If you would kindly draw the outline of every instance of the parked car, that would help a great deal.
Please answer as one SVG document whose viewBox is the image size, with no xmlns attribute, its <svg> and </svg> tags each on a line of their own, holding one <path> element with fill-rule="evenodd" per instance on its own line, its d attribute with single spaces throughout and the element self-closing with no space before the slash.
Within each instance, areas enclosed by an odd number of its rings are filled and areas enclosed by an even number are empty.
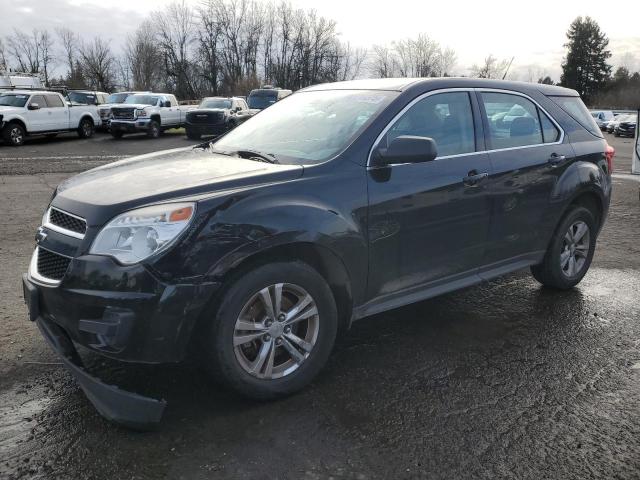
<svg viewBox="0 0 640 480">
<path fill-rule="evenodd" d="M 619 137 L 621 136 L 626 137 L 635 137 L 635 133 L 637 122 L 637 114 L 629 114 L 626 115 L 618 121 L 614 128 L 614 136 Z"/>
<path fill-rule="evenodd" d="M 146 132 L 148 137 L 157 138 L 163 131 L 173 128 L 179 128 L 184 126 L 185 116 L 188 106 L 179 106 L 175 96 L 167 93 L 146 93 L 129 95 L 122 105 L 111 107 L 110 131 L 113 137 L 120 138 L 126 133 Z"/>
<path fill-rule="evenodd" d="M 109 94 L 104 92 L 91 91 L 87 90 L 69 90 L 66 96 L 68 101 L 75 105 L 101 105 L 106 103 L 108 98 Z"/>
<path fill-rule="evenodd" d="M 616 123 L 621 115 L 624 115 L 622 114 L 614 114 L 614 118 L 610 120 L 604 124 L 604 128 L 601 130 L 608 132 L 608 133 L 612 133 Z"/>
<path fill-rule="evenodd" d="M 614 119 L 614 115 L 613 111 L 609 110 L 598 110 L 596 111 L 590 111 L 590 112 L 596 123 L 601 130 L 605 129 L 607 123 Z"/>
<path fill-rule="evenodd" d="M 45 135 L 49 137 L 54 137 L 59 133 L 71 131 L 76 131 L 81 138 L 88 138 L 93 135 L 95 127 L 101 124 L 95 105 L 77 105 L 68 104 L 60 93 L 45 91 L 15 90 L 17 91 L 0 91 L 0 128 L 5 145 L 22 146 L 28 136 Z"/>
<path fill-rule="evenodd" d="M 74 344 L 123 362 L 159 363 L 180 361 L 189 352 L 201 352 L 205 363 L 224 384 L 248 397 L 266 400 L 293 393 L 308 384 L 326 363 L 337 335 L 355 320 L 528 268 L 542 285 L 564 291 L 579 283 L 589 268 L 610 205 L 613 152 L 575 90 L 548 85 L 491 80 L 446 78 L 438 79 L 386 79 L 345 82 L 309 87 L 270 107 L 213 142 L 141 156 L 90 170 L 60 183 L 47 207 L 28 272 L 22 280 L 30 315 L 102 415 L 139 429 L 159 421 L 166 403 L 102 383 L 81 366 Z M 485 112 L 511 111 L 517 104 L 524 113 L 505 126 L 497 126 Z"/>
<path fill-rule="evenodd" d="M 284 89 L 276 88 L 270 86 L 266 86 L 259 89 L 255 89 L 251 91 L 247 101 L 249 108 L 255 113 L 270 106 L 278 101 L 291 95 L 292 91 Z"/>
<path fill-rule="evenodd" d="M 196 109 L 191 109 L 186 113 L 185 128 L 187 137 L 191 139 L 198 139 L 203 135 L 219 135 L 231 130 L 255 114 L 249 109 L 245 100 L 238 97 L 206 97 L 199 105 Z"/>
<path fill-rule="evenodd" d="M 109 95 L 106 99 L 105 103 L 100 104 L 98 107 L 98 113 L 102 121 L 102 129 L 106 131 L 109 129 L 111 117 L 111 110 L 113 106 L 122 104 L 130 96 L 136 94 L 144 94 L 150 92 L 138 91 L 132 91 L 130 92 L 116 92 Z"/>
</svg>

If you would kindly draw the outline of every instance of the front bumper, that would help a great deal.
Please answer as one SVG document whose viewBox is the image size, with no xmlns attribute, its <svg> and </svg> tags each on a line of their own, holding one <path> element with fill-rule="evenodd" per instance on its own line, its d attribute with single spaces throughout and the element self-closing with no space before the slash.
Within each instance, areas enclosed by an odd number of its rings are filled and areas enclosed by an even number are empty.
<svg viewBox="0 0 640 480">
<path fill-rule="evenodd" d="M 109 125 L 109 126 L 112 131 L 114 130 L 126 132 L 136 132 L 147 131 L 151 118 L 138 118 L 134 120 L 121 120 L 111 119 Z"/>
<path fill-rule="evenodd" d="M 60 357 L 63 363 L 72 374 L 88 398 L 101 415 L 109 420 L 130 428 L 145 430 L 151 428 L 160 422 L 166 405 L 166 401 L 153 399 L 119 389 L 117 386 L 107 385 L 86 371 L 77 350 L 65 330 L 53 322 L 42 316 L 40 309 L 40 297 L 37 286 L 31 282 L 26 273 L 23 277 L 23 289 L 25 302 L 28 306 L 30 319 L 36 323 L 45 339 L 53 349 Z"/>
<path fill-rule="evenodd" d="M 213 124 L 200 124 L 186 123 L 185 127 L 186 131 L 202 135 L 219 135 L 225 133 L 230 129 L 227 123 Z"/>
</svg>

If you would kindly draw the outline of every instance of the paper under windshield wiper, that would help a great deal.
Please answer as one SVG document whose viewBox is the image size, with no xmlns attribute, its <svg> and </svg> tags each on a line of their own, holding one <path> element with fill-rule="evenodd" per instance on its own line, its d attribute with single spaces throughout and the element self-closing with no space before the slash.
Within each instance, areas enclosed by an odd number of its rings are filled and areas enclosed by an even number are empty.
<svg viewBox="0 0 640 480">
<path fill-rule="evenodd" d="M 263 153 L 258 151 L 252 150 L 239 150 L 232 153 L 241 157 L 242 158 L 250 159 L 274 164 L 279 163 L 276 158 L 274 154 L 267 153 Z"/>
</svg>

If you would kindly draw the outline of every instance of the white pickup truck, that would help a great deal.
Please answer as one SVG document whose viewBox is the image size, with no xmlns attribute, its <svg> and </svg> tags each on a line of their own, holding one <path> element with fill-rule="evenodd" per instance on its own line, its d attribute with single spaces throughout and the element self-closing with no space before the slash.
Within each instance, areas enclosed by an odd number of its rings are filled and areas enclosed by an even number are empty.
<svg viewBox="0 0 640 480">
<path fill-rule="evenodd" d="M 53 137 L 59 133 L 71 131 L 76 131 L 81 138 L 88 138 L 92 136 L 96 126 L 100 126 L 101 122 L 96 105 L 70 105 L 61 94 L 47 91 L 12 90 L 10 91 L 0 91 L 0 129 L 5 144 L 16 146 L 23 145 L 27 136 L 42 135 Z"/>
<path fill-rule="evenodd" d="M 179 106 L 176 98 L 173 94 L 157 93 L 145 93 L 128 96 L 124 103 L 111 108 L 110 130 L 113 137 L 120 138 L 126 133 L 145 132 L 150 138 L 156 138 L 165 130 L 184 126 L 188 106 Z"/>
</svg>

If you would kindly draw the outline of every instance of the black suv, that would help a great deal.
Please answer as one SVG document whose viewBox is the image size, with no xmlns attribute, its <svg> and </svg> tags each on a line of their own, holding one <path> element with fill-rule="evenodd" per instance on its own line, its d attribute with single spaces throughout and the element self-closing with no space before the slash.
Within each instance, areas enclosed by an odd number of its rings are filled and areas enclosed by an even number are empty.
<svg viewBox="0 0 640 480">
<path fill-rule="evenodd" d="M 191 139 L 199 139 L 203 135 L 219 135 L 227 132 L 242 123 L 255 114 L 249 110 L 247 103 L 243 98 L 235 97 L 207 97 L 202 100 L 198 107 L 187 112 L 185 122 L 185 128 L 187 137 Z"/>
<path fill-rule="evenodd" d="M 292 393 L 308 384 L 326 363 L 337 334 L 355 320 L 528 267 L 544 286 L 565 290 L 579 283 L 587 271 L 610 203 L 613 152 L 575 91 L 553 86 L 485 80 L 444 78 L 440 79 L 388 79 L 334 83 L 307 88 L 274 105 L 214 142 L 108 164 L 66 180 L 56 190 L 37 233 L 37 245 L 23 286 L 30 314 L 103 416 L 139 428 L 160 420 L 165 403 L 106 385 L 84 370 L 74 344 L 125 362 L 178 362 L 190 351 L 200 351 L 204 363 L 230 387 L 252 398 L 268 399 Z"/>
</svg>

